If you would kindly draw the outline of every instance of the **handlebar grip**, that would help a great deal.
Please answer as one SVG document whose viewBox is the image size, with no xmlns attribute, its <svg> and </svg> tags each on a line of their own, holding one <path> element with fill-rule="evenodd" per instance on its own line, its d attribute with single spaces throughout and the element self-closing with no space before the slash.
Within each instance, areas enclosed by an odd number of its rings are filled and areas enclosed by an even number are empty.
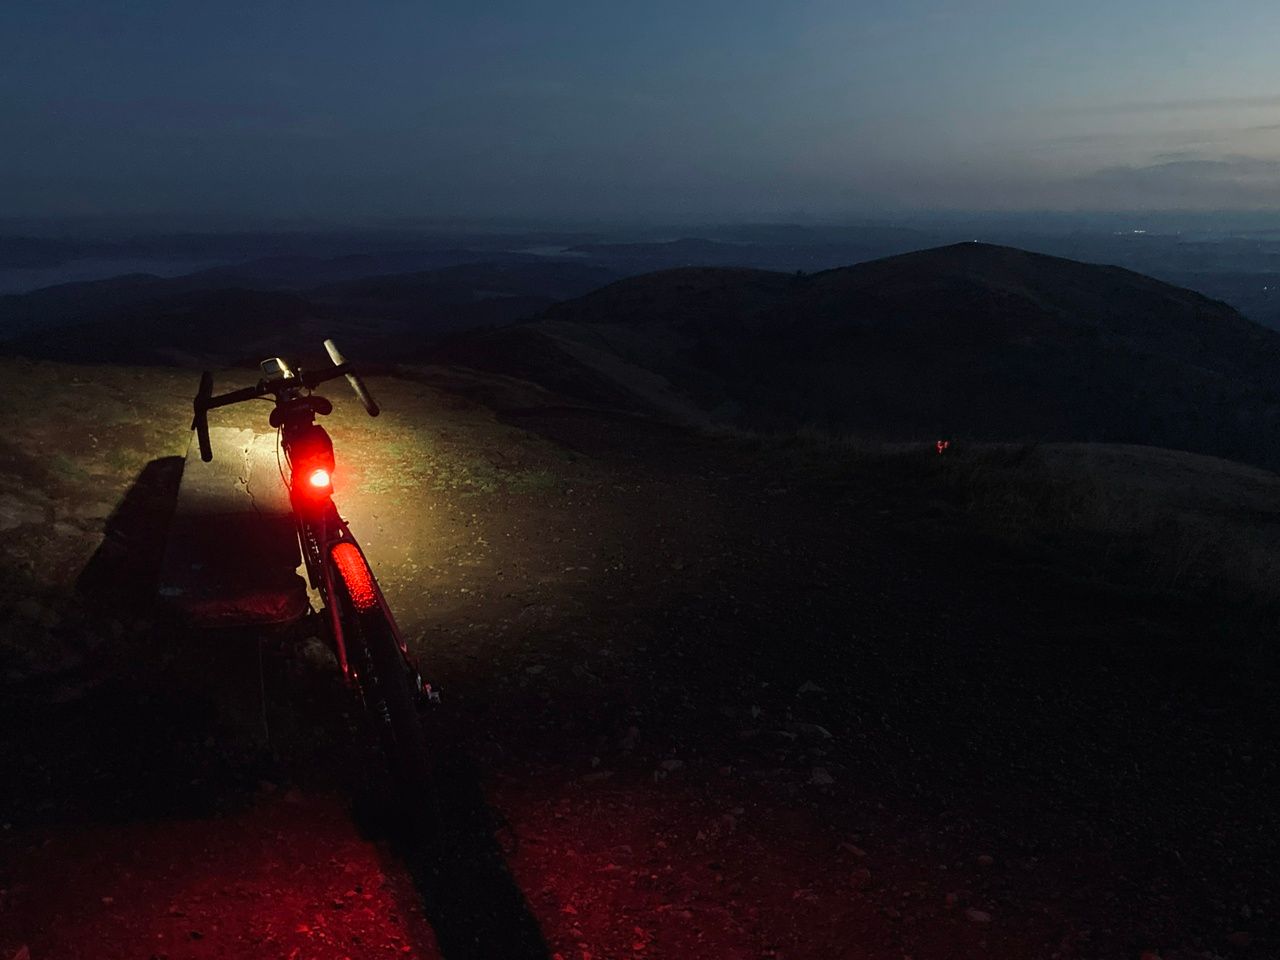
<svg viewBox="0 0 1280 960">
<path fill-rule="evenodd" d="M 201 376 L 200 383 L 194 402 L 194 415 L 192 427 L 196 432 L 202 460 L 209 463 L 213 458 L 208 425 L 207 412 L 212 395 L 213 385 L 212 374 L 208 371 L 204 371 Z"/>
<path fill-rule="evenodd" d="M 357 374 L 353 372 L 347 372 L 345 375 L 348 382 L 370 416 L 374 417 L 378 416 L 380 409 Z M 324 341 L 324 346 L 331 360 L 336 367 L 347 363 L 331 338 Z"/>
</svg>

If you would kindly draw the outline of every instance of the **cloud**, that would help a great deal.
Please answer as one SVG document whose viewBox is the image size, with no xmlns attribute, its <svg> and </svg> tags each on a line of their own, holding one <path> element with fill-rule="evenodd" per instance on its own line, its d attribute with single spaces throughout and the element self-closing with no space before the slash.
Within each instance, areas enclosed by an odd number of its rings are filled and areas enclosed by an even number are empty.
<svg viewBox="0 0 1280 960">
<path fill-rule="evenodd" d="M 1157 101 L 1135 101 L 1106 104 L 1082 104 L 1059 107 L 1055 112 L 1064 114 L 1083 115 L 1142 114 L 1245 108 L 1271 108 L 1280 107 L 1280 95 L 1266 95 L 1262 96 L 1210 98 L 1192 98 Z"/>
</svg>

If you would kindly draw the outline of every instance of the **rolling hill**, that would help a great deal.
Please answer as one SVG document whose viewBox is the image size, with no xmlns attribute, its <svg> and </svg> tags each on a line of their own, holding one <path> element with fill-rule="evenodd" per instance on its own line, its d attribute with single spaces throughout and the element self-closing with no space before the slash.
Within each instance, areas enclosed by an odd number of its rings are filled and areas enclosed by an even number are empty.
<svg viewBox="0 0 1280 960">
<path fill-rule="evenodd" d="M 250 267 L 242 277 L 233 271 L 207 271 L 169 279 L 143 273 L 52 287 L 0 298 L 0 340 L 8 352 L 43 358 L 166 363 L 201 357 L 235 363 L 277 352 L 291 353 L 328 335 L 341 335 L 367 357 L 398 357 L 407 343 L 415 346 L 447 331 L 506 324 L 536 316 L 558 300 L 582 294 L 615 278 L 616 274 L 588 264 L 531 258 L 454 264 L 435 270 L 365 276 L 298 289 L 280 278 L 291 269 L 295 280 L 313 264 L 290 261 L 272 275 L 273 266 L 258 277 Z M 372 268 L 375 260 L 353 258 L 343 269 Z"/>
<path fill-rule="evenodd" d="M 569 389 L 565 369 L 591 369 L 585 392 L 598 399 L 600 376 L 611 381 L 618 403 L 656 409 L 696 422 L 718 422 L 774 433 L 802 428 L 891 439 L 965 438 L 1134 442 L 1192 450 L 1267 465 L 1280 463 L 1269 440 L 1280 421 L 1280 335 L 1245 319 L 1225 304 L 1121 268 L 1093 265 L 991 245 L 968 242 L 807 275 L 755 270 L 702 268 L 676 269 L 623 280 L 550 308 L 535 323 L 456 339 L 437 352 L 438 359 L 492 369 Z"/>
</svg>

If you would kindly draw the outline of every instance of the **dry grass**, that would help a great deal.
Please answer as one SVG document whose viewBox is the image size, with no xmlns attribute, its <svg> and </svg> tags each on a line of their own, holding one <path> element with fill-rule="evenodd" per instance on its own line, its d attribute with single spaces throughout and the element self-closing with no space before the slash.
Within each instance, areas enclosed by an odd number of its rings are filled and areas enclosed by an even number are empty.
<svg viewBox="0 0 1280 960">
<path fill-rule="evenodd" d="M 986 446 L 949 453 L 929 468 L 935 483 L 987 531 L 1012 544 L 1025 547 L 1062 547 L 1096 563 L 1099 576 L 1113 576 L 1119 570 L 1124 579 L 1155 590 L 1203 593 L 1221 599 L 1269 604 L 1280 601 L 1280 476 L 1227 461 L 1164 449 L 1114 445 L 1055 444 L 1042 446 Z"/>
<path fill-rule="evenodd" d="M 1235 462 L 1168 449 L 1132 445 L 1073 443 L 1033 444 L 955 443 L 939 457 L 931 443 L 886 443 L 852 435 L 840 436 L 814 429 L 768 435 L 735 429 L 718 429 L 713 435 L 758 449 L 765 455 L 809 476 L 837 483 L 870 482 L 874 493 L 896 515 L 935 524 L 943 522 L 974 530 L 1021 556 L 1063 566 L 1122 588 L 1201 595 L 1211 599 L 1262 605 L 1280 604 L 1280 475 Z"/>
</svg>

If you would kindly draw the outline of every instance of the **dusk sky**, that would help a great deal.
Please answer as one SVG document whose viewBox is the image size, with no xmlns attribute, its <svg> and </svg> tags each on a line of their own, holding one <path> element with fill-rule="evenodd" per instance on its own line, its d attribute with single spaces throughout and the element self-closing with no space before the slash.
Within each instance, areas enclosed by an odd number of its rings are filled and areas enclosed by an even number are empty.
<svg viewBox="0 0 1280 960">
<path fill-rule="evenodd" d="M 905 0 L 889 3 L 726 0 L 631 3 L 590 2 L 184 3 L 43 0 L 0 5 L 0 217 L 135 215 L 343 220 L 423 216 L 747 217 L 796 213 L 825 216 L 907 210 L 1210 208 L 1280 208 L 1280 10 L 1272 0 L 1078 0 Z"/>
</svg>

